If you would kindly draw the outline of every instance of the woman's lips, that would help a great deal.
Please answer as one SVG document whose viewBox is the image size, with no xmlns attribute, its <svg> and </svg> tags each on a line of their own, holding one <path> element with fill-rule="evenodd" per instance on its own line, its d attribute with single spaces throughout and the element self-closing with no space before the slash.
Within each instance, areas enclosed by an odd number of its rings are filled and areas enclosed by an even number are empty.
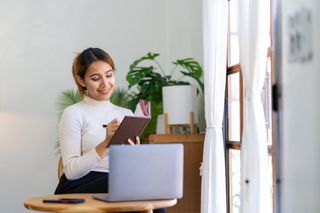
<svg viewBox="0 0 320 213">
<path fill-rule="evenodd" d="M 110 91 L 111 90 L 100 90 L 99 92 L 103 94 L 104 95 L 108 95 Z"/>
</svg>

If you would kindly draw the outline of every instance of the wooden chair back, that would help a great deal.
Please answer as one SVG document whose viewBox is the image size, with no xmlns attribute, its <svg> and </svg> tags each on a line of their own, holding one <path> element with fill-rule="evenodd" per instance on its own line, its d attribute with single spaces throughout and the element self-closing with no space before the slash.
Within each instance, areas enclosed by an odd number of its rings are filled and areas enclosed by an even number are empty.
<svg viewBox="0 0 320 213">
<path fill-rule="evenodd" d="M 62 157 L 59 158 L 58 167 L 58 179 L 59 181 L 61 177 L 63 172 L 63 166 Z"/>
</svg>

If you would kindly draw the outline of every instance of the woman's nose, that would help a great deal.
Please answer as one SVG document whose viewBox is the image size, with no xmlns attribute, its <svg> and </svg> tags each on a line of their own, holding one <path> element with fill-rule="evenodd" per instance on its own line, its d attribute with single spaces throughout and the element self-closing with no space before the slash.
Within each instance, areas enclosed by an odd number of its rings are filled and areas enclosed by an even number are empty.
<svg viewBox="0 0 320 213">
<path fill-rule="evenodd" d="M 102 87 L 106 87 L 109 83 L 107 78 L 105 76 L 103 79 L 102 77 L 101 85 Z"/>
<path fill-rule="evenodd" d="M 110 79 L 105 76 L 102 78 L 101 85 L 103 88 L 110 86 L 111 82 L 110 83 Z"/>
</svg>

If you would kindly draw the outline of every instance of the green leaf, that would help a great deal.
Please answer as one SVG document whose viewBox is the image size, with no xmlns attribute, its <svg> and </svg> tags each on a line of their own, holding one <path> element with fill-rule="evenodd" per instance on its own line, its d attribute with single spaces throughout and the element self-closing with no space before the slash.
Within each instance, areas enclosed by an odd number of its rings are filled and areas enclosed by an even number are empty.
<svg viewBox="0 0 320 213">
<path fill-rule="evenodd" d="M 130 87 L 134 85 L 139 83 L 139 82 L 145 78 L 146 78 L 152 74 L 154 67 L 152 66 L 148 67 L 135 67 L 129 70 L 129 72 L 127 74 L 126 79 L 128 82 Z"/>
<path fill-rule="evenodd" d="M 191 73 L 187 73 L 182 71 L 180 72 L 183 73 L 183 74 L 192 78 L 196 80 L 199 85 L 200 90 L 201 88 L 202 93 L 204 93 L 204 83 L 197 77 Z"/>
<path fill-rule="evenodd" d="M 150 52 L 148 53 L 144 56 L 143 56 L 140 58 L 136 60 L 131 64 L 129 68 L 130 68 L 130 70 L 135 68 L 137 65 L 143 61 L 148 60 L 156 60 L 154 59 L 160 55 L 161 54 L 156 53 L 152 53 Z"/>
<path fill-rule="evenodd" d="M 172 80 L 168 82 L 166 86 L 170 86 L 181 85 L 190 85 L 190 83 L 189 82 L 181 81 Z"/>
<path fill-rule="evenodd" d="M 202 68 L 199 63 L 192 58 L 185 58 L 187 59 L 175 60 L 177 61 L 171 63 L 175 63 L 173 64 L 180 66 L 187 70 L 187 71 L 189 74 L 193 74 L 194 77 L 200 78 L 202 75 Z"/>
<path fill-rule="evenodd" d="M 78 102 L 82 99 L 81 98 L 78 92 L 72 89 L 68 89 L 68 90 L 63 91 L 61 95 L 58 97 L 57 102 L 58 107 L 59 111 L 59 117 L 60 117 L 62 113 L 65 108 Z"/>
<path fill-rule="evenodd" d="M 110 98 L 110 102 L 111 102 L 116 105 L 119 106 L 126 108 L 130 108 L 130 102 L 132 98 L 132 97 L 128 91 L 127 89 L 123 88 L 116 88 L 112 94 Z"/>
</svg>

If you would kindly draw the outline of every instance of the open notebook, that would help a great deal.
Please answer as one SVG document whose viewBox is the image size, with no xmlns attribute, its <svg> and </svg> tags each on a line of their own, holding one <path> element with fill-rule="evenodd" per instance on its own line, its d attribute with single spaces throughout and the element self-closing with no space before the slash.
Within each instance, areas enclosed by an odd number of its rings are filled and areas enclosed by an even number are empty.
<svg viewBox="0 0 320 213">
<path fill-rule="evenodd" d="M 134 113 L 135 116 L 150 117 L 151 117 L 151 109 L 150 102 L 141 99 L 138 104 L 137 103 L 136 109 Z"/>
<path fill-rule="evenodd" d="M 108 145 L 108 148 L 110 145 L 121 144 L 127 144 L 127 141 L 129 137 L 132 141 L 135 141 L 135 136 L 140 136 L 143 132 L 143 131 L 149 122 L 151 118 L 150 109 L 150 103 L 144 100 L 140 100 L 135 111 L 134 116 L 125 116 L 121 123 L 120 124 L 117 130 L 111 139 Z"/>
</svg>

